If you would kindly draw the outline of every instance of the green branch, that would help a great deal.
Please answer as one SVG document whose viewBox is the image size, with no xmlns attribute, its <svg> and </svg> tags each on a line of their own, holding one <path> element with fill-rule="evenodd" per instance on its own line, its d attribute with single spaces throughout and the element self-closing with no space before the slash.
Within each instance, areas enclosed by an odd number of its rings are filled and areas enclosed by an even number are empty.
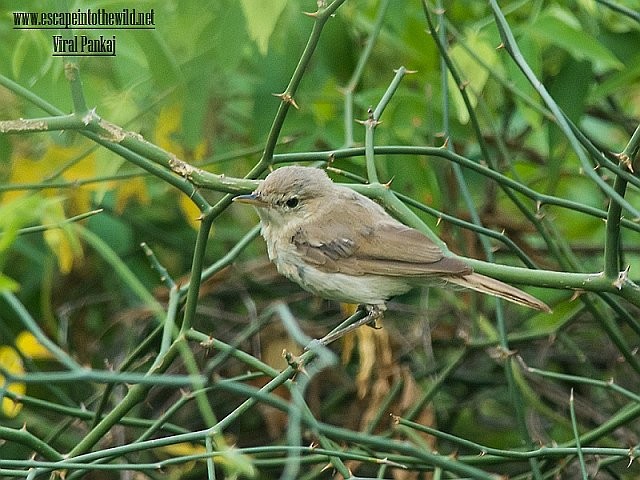
<svg viewBox="0 0 640 480">
<path fill-rule="evenodd" d="M 496 0 L 490 0 L 490 4 L 505 48 L 524 75 L 542 98 L 549 109 L 555 117 L 556 123 L 567 139 L 582 165 L 584 173 L 595 182 L 597 186 L 610 197 L 611 201 L 619 203 L 621 207 L 632 213 L 635 218 L 640 218 L 640 212 L 629 203 L 600 177 L 595 173 L 585 154 L 579 141 L 574 134 L 562 111 L 532 70 L 529 66 L 521 53 L 509 26 L 498 5 Z"/>
<path fill-rule="evenodd" d="M 604 272 L 607 277 L 615 279 L 619 274 L 621 269 L 619 248 L 620 246 L 620 231 L 622 211 L 621 204 L 614 202 L 610 202 L 607 216 L 605 242 L 604 257 Z M 638 126 L 624 150 L 619 155 L 620 160 L 619 165 L 633 171 L 632 163 L 632 159 L 637 153 L 640 147 L 640 126 Z M 622 196 L 626 193 L 627 182 L 623 177 L 618 175 L 615 179 L 613 187 L 618 194 Z"/>
</svg>

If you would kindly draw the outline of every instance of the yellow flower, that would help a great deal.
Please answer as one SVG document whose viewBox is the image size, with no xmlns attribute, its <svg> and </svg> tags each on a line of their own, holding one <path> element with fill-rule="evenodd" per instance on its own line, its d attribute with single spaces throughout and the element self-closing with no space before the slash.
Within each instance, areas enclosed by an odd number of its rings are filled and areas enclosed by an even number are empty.
<svg viewBox="0 0 640 480">
<path fill-rule="evenodd" d="M 0 368 L 10 374 L 20 375 L 24 374 L 24 369 L 21 358 L 14 348 L 8 346 L 0 346 Z M 3 415 L 7 417 L 15 417 L 21 411 L 22 404 L 8 398 L 3 395 L 0 409 Z M 0 373 L 0 388 L 18 395 L 24 395 L 26 391 L 26 384 L 17 382 L 8 383 L 2 373 Z"/>
<path fill-rule="evenodd" d="M 41 344 L 31 332 L 23 331 L 16 336 L 16 347 L 22 354 L 25 357 L 38 360 L 54 359 L 53 354 Z"/>
</svg>

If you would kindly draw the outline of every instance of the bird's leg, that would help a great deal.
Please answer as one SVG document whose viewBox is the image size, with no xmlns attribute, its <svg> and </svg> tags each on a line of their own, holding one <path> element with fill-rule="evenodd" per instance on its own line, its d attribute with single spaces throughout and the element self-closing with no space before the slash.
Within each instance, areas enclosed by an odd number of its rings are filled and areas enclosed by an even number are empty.
<svg viewBox="0 0 640 480">
<path fill-rule="evenodd" d="M 358 328 L 363 325 L 369 325 L 375 328 L 379 328 L 376 324 L 377 320 L 383 317 L 384 311 L 386 309 L 384 305 L 359 305 L 359 306 L 355 314 L 361 316 L 365 311 L 366 313 L 363 317 L 359 318 L 345 326 L 341 325 L 329 333 L 318 341 L 320 344 L 325 346 L 340 338 L 344 335 Z"/>
<path fill-rule="evenodd" d="M 386 309 L 386 305 L 383 304 L 379 305 L 372 305 L 360 304 L 358 306 L 358 310 L 363 310 L 367 312 L 367 316 L 361 321 L 363 321 L 362 325 L 367 325 L 374 329 L 378 329 L 383 328 L 377 325 L 377 320 L 382 318 Z M 368 319 L 370 320 L 368 322 L 364 321 Z"/>
</svg>

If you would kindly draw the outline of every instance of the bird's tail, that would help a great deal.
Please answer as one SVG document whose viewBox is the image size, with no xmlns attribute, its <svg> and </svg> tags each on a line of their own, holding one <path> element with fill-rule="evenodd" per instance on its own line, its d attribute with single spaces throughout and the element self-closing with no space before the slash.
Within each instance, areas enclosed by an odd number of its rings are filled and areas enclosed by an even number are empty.
<svg viewBox="0 0 640 480">
<path fill-rule="evenodd" d="M 447 281 L 463 287 L 483 293 L 501 298 L 517 304 L 549 313 L 552 311 L 546 304 L 533 296 L 523 291 L 512 286 L 492 278 L 476 273 L 472 273 L 468 275 L 456 277 L 447 277 Z"/>
</svg>

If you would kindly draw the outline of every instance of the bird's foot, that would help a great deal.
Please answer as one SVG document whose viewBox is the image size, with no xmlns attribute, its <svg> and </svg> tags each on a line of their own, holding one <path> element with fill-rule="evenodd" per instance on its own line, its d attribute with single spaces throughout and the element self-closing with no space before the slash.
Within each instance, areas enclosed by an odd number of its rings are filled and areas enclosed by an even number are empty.
<svg viewBox="0 0 640 480">
<path fill-rule="evenodd" d="M 384 304 L 380 305 L 367 305 L 361 304 L 358 306 L 358 310 L 363 310 L 367 312 L 367 316 L 363 320 L 363 325 L 367 325 L 372 328 L 377 329 L 383 328 L 377 324 L 377 320 L 383 318 L 386 307 Z M 370 320 L 368 322 L 364 321 L 368 319 Z"/>
<path fill-rule="evenodd" d="M 368 325 L 374 328 L 382 328 L 377 325 L 377 320 L 382 318 L 386 309 L 384 305 L 359 305 L 356 313 L 324 337 L 319 340 L 320 344 L 325 346 L 333 342 L 348 333 L 358 328 L 363 325 Z"/>
</svg>

